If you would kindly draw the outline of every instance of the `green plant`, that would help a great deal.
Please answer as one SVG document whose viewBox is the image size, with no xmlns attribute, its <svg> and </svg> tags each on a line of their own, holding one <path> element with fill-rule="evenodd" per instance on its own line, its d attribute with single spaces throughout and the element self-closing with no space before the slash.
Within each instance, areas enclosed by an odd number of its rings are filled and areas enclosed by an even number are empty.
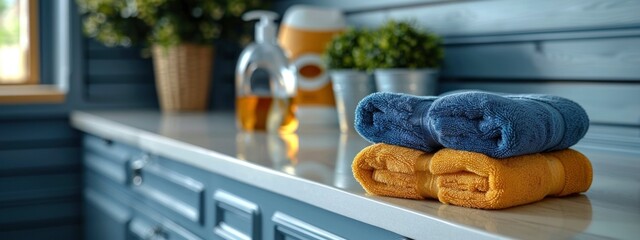
<svg viewBox="0 0 640 240">
<path fill-rule="evenodd" d="M 249 26 L 243 23 L 240 17 L 246 11 L 263 7 L 262 1 L 258 0 L 77 0 L 80 13 L 84 14 L 83 29 L 87 36 L 94 38 L 108 46 L 124 46 L 154 44 L 165 46 L 170 46 L 182 43 L 205 44 L 211 44 L 213 40 L 225 37 L 230 38 L 241 39 L 243 31 L 247 30 Z"/>
<path fill-rule="evenodd" d="M 429 32 L 418 28 L 413 23 L 407 22 L 401 22 L 390 20 L 379 28 L 374 31 L 366 41 L 363 41 L 364 45 L 355 52 L 356 62 L 362 62 L 366 69 L 372 70 L 378 68 L 435 68 L 439 67 L 444 56 L 444 52 L 441 43 L 440 37 L 435 34 Z"/>
<path fill-rule="evenodd" d="M 362 63 L 362 61 L 356 61 L 355 54 L 364 43 L 364 42 L 368 40 L 369 31 L 350 28 L 344 32 L 335 36 L 328 44 L 323 54 L 323 57 L 330 69 L 352 69 L 365 70 L 366 68 Z"/>
</svg>

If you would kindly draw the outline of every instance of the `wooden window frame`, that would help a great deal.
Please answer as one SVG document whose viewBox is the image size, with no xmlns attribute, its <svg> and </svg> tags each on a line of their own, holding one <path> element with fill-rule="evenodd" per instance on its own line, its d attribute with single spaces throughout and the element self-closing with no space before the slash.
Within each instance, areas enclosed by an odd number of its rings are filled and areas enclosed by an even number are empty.
<svg viewBox="0 0 640 240">
<path fill-rule="evenodd" d="M 39 11 L 38 0 L 28 0 L 29 14 L 29 22 L 28 26 L 29 28 L 29 38 L 28 63 L 28 71 L 27 78 L 24 84 L 31 85 L 40 83 L 40 61 L 39 28 Z"/>
<path fill-rule="evenodd" d="M 65 101 L 66 91 L 59 83 L 49 84 L 43 84 L 41 81 L 41 70 L 40 68 L 42 60 L 40 54 L 41 50 L 40 41 L 40 28 L 39 24 L 41 15 L 39 9 L 39 0 L 26 0 L 28 3 L 29 24 L 28 22 L 29 48 L 27 54 L 28 67 L 25 81 L 18 83 L 12 83 L 0 84 L 0 106 L 6 104 L 22 104 L 45 103 L 61 103 Z M 69 0 L 59 0 L 65 3 L 58 3 L 60 7 L 69 5 Z"/>
</svg>

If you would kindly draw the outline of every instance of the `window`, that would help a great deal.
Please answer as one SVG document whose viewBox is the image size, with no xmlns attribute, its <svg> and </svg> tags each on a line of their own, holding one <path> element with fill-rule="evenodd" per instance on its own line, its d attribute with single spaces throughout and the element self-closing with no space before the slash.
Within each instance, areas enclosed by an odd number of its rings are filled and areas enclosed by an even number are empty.
<svg viewBox="0 0 640 240">
<path fill-rule="evenodd" d="M 38 21 L 37 0 L 0 0 L 0 84 L 4 85 L 7 84 L 13 85 L 24 84 L 39 84 L 39 66 Z"/>
<path fill-rule="evenodd" d="M 0 0 L 0 105 L 7 104 L 42 103 L 64 103 L 65 97 L 69 62 L 68 53 L 63 49 L 68 49 L 68 28 L 69 24 L 68 19 L 69 14 L 70 0 Z M 52 36 L 46 36 L 47 42 L 43 42 L 47 49 L 61 49 L 51 59 L 47 60 L 49 66 L 53 66 L 54 70 L 46 76 L 41 75 L 42 58 L 39 39 L 39 34 L 52 34 Z M 38 23 L 52 24 L 51 33 L 43 32 Z M 54 84 L 45 84 L 42 79 L 51 80 Z M 60 43 L 54 46 L 52 42 Z M 52 13 L 54 17 L 50 17 Z"/>
</svg>

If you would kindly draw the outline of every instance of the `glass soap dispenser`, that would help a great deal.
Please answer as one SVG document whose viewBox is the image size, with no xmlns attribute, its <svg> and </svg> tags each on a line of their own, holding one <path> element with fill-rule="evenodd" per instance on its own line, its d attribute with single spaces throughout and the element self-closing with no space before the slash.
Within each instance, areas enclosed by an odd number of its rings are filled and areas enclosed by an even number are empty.
<svg viewBox="0 0 640 240">
<path fill-rule="evenodd" d="M 246 21 L 259 19 L 255 28 L 255 42 L 247 46 L 240 55 L 236 69 L 236 113 L 238 128 L 245 131 L 262 131 L 284 133 L 291 133 L 296 131 L 299 123 L 296 117 L 296 104 L 294 100 L 297 88 L 295 70 L 289 64 L 286 56 L 276 40 L 276 28 L 274 20 L 278 18 L 278 13 L 257 10 L 245 13 L 242 18 Z"/>
</svg>

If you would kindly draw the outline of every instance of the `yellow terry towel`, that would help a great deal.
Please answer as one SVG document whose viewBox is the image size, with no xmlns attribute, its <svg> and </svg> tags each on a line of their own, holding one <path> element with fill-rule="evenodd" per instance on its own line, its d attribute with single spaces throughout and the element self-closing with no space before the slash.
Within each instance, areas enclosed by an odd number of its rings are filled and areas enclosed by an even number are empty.
<svg viewBox="0 0 640 240">
<path fill-rule="evenodd" d="M 563 196 L 588 190 L 592 181 L 592 168 L 588 159 L 580 153 L 571 149 L 545 153 L 532 154 L 501 159 L 495 159 L 479 153 L 449 149 L 442 149 L 434 154 L 398 146 L 379 143 L 365 148 L 356 156 L 352 165 L 354 176 L 367 192 L 371 194 L 416 199 L 435 198 L 444 203 L 467 207 L 486 209 L 500 209 L 539 201 L 546 196 Z"/>
</svg>

